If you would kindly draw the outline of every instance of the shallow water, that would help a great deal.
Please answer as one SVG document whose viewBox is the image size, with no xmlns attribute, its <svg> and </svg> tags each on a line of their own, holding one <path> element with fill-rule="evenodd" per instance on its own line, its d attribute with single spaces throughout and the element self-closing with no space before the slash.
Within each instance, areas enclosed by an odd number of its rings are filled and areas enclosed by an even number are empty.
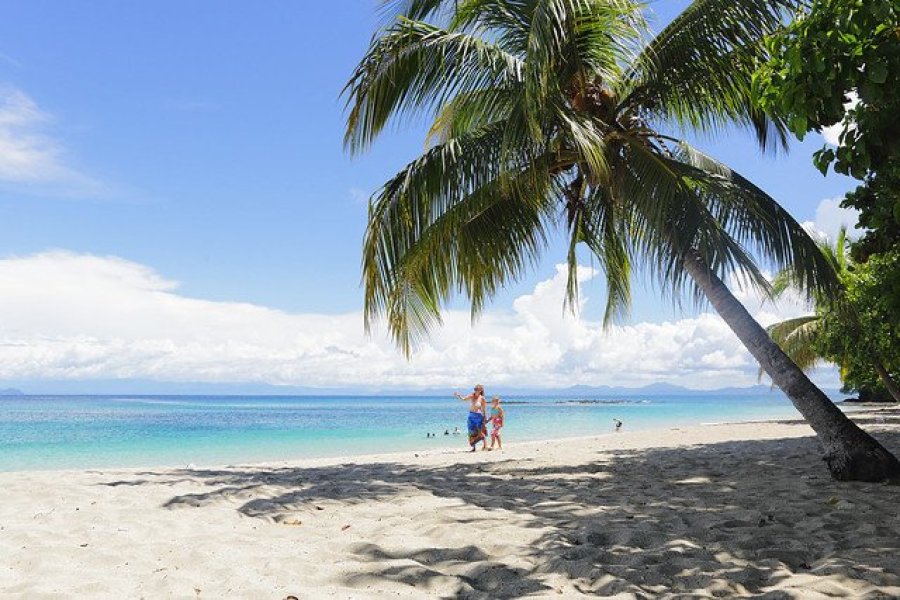
<svg viewBox="0 0 900 600">
<path fill-rule="evenodd" d="M 464 446 L 466 404 L 448 397 L 331 396 L 32 396 L 21 398 L 0 398 L 0 471 L 39 469 L 204 465 L 376 453 Z M 767 394 L 725 397 L 716 395 L 599 397 L 507 397 L 504 441 L 549 440 L 613 432 L 613 418 L 624 421 L 624 431 L 713 422 L 742 421 L 800 416 L 780 391 Z M 461 435 L 443 435 L 459 426 Z M 427 431 L 438 434 L 436 438 L 426 438 Z"/>
</svg>

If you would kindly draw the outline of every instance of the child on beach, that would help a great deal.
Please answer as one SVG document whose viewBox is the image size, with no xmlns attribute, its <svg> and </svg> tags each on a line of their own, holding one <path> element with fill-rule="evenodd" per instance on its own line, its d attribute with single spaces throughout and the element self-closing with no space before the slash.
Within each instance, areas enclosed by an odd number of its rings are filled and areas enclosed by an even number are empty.
<svg viewBox="0 0 900 600">
<path fill-rule="evenodd" d="M 492 399 L 492 406 L 490 420 L 492 426 L 491 437 L 491 445 L 489 450 L 493 450 L 495 442 L 500 450 L 502 450 L 501 430 L 505 420 L 505 411 L 500 405 L 501 401 L 500 397 L 494 396 Z"/>
</svg>

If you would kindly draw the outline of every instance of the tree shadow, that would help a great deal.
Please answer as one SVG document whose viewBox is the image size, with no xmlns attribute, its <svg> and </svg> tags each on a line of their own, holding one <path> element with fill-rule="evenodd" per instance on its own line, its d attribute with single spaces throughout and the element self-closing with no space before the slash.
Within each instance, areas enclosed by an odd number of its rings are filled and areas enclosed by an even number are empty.
<svg viewBox="0 0 900 600">
<path fill-rule="evenodd" d="M 344 506 L 380 501 L 399 501 L 423 492 L 473 509 L 467 519 L 455 513 L 440 520 L 438 539 L 455 528 L 478 525 L 482 509 L 498 522 L 515 517 L 517 527 L 535 529 L 530 544 L 503 540 L 515 552 L 503 555 L 477 536 L 469 545 L 387 548 L 376 538 L 349 548 L 352 556 L 367 567 L 343 577 L 339 585 L 362 589 L 388 583 L 413 586 L 424 594 L 458 598 L 509 598 L 552 592 L 607 596 L 623 594 L 638 598 L 675 597 L 727 597 L 794 598 L 813 591 L 823 597 L 890 597 L 875 588 L 900 585 L 900 521 L 896 517 L 896 487 L 879 484 L 834 482 L 819 461 L 814 438 L 728 442 L 688 447 L 609 451 L 586 463 L 553 466 L 525 459 L 493 459 L 479 463 L 464 462 L 434 467 L 393 462 L 316 467 L 196 469 L 149 473 L 133 482 L 113 481 L 104 485 L 156 484 L 188 480 L 204 485 L 208 491 L 174 496 L 163 505 L 168 509 L 234 504 L 242 516 L 273 521 L 298 511 L 315 511 L 323 501 Z M 900 450 L 900 434 L 885 430 L 887 424 L 900 422 L 900 412 L 866 424 L 889 449 Z"/>
</svg>

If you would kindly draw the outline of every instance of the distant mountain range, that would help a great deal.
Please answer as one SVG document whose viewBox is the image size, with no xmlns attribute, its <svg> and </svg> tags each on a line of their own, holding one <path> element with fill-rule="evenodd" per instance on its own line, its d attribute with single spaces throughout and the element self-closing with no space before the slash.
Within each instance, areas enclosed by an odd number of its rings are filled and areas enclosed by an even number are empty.
<svg viewBox="0 0 900 600">
<path fill-rule="evenodd" d="M 577 385 L 555 391 L 558 393 L 572 394 L 577 396 L 592 395 L 599 395 L 603 396 L 625 394 L 656 395 L 692 395 L 703 394 L 730 395 L 756 395 L 773 391 L 769 385 L 757 385 L 745 387 L 730 387 L 707 390 L 696 390 L 677 385 L 661 382 L 635 388 L 616 386 L 595 386 Z"/>
</svg>

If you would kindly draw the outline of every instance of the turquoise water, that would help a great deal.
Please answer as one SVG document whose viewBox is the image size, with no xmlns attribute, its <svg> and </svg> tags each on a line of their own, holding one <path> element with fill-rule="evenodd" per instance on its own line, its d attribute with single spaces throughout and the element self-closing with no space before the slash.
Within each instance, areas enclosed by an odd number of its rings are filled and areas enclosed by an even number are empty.
<svg viewBox="0 0 900 600">
<path fill-rule="evenodd" d="M 208 465 L 442 448 L 465 447 L 464 435 L 444 435 L 444 430 L 465 429 L 466 405 L 449 397 L 381 397 L 95 396 L 32 396 L 21 398 L 0 398 L 0 471 L 114 467 Z M 667 397 L 587 398 L 554 397 L 506 399 L 507 424 L 503 431 L 505 443 L 611 433 L 613 417 L 622 420 L 626 431 L 710 422 L 739 421 L 799 416 L 789 402 L 780 392 L 751 396 L 719 397 L 709 395 Z M 426 438 L 427 431 L 437 433 L 437 438 Z"/>
</svg>

